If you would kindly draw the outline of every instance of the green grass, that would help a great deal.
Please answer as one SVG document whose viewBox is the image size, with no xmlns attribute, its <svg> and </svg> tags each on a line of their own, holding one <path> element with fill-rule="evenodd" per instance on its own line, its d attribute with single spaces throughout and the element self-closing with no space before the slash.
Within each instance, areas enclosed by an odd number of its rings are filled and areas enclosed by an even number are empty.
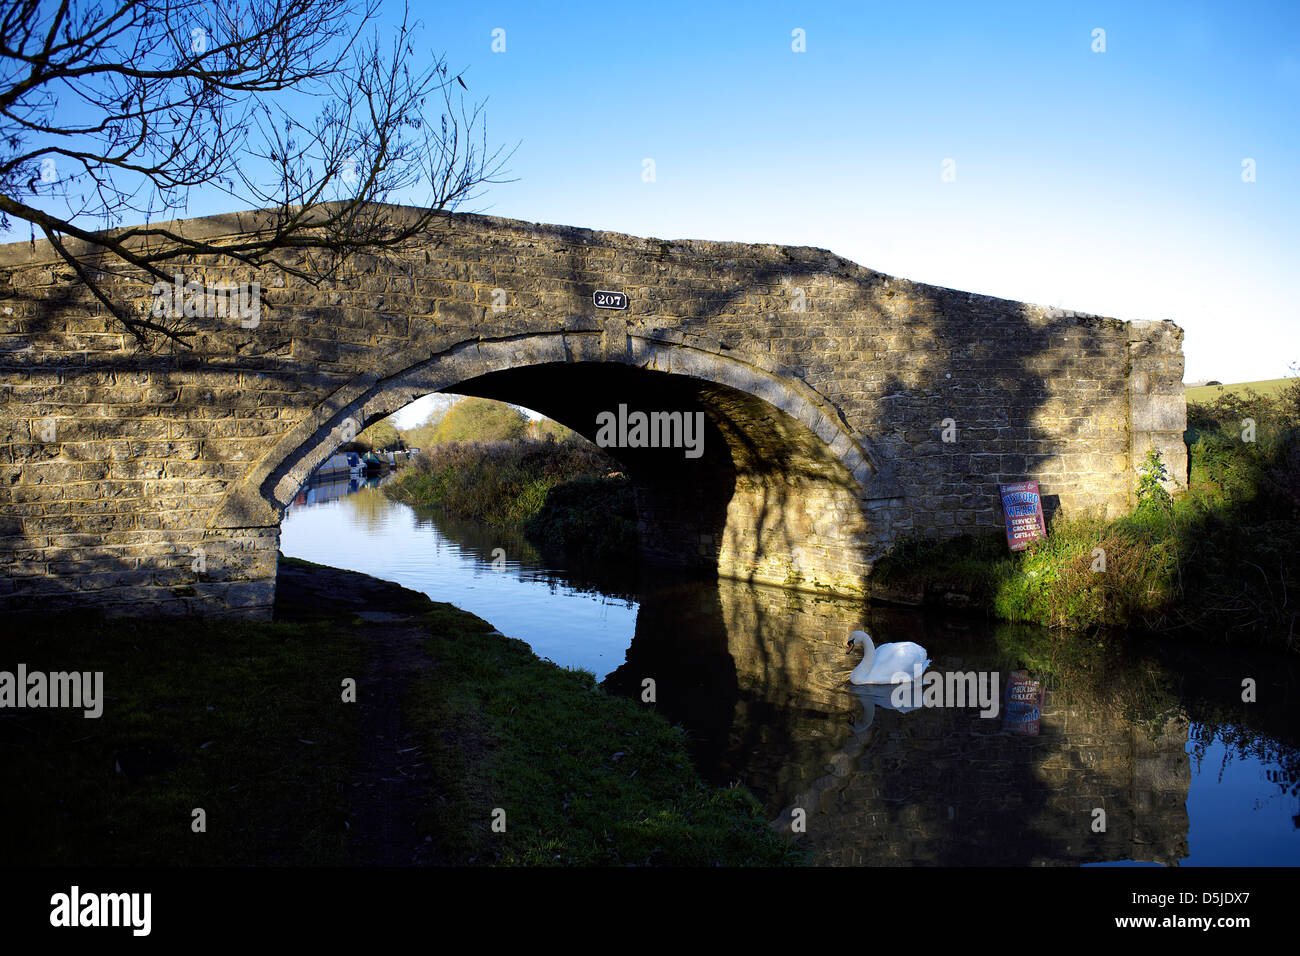
<svg viewBox="0 0 1300 956">
<path fill-rule="evenodd" d="M 968 596 L 973 606 L 1001 619 L 1080 629 L 1107 627 L 1158 627 L 1177 572 L 1177 558 L 1163 530 L 1138 520 L 1110 522 L 1088 515 L 1072 519 L 1056 518 L 1047 539 L 1018 554 L 1009 553 L 1002 534 L 966 536 L 945 541 L 912 541 L 896 549 L 873 570 L 872 578 L 882 584 L 900 582 L 919 583 L 930 597 L 954 591 Z M 1098 564 L 1097 548 L 1105 552 L 1105 572 L 1093 571 Z"/>
<path fill-rule="evenodd" d="M 246 624 L 163 619 L 146 621 L 46 618 L 29 620 L 7 633 L 0 669 L 12 671 L 19 661 L 32 670 L 103 671 L 106 704 L 98 720 L 67 710 L 11 710 L 0 715 L 0 756 L 5 784 L 0 790 L 0 862 L 27 864 L 334 864 L 348 861 L 348 768 L 355 763 L 358 743 L 354 718 L 340 700 L 340 676 L 359 672 L 361 645 L 350 629 L 324 624 Z M 207 833 L 191 832 L 191 812 L 198 807 L 207 811 Z"/>
<path fill-rule="evenodd" d="M 1219 385 L 1213 385 L 1190 387 L 1186 389 L 1186 401 L 1190 404 L 1206 404 L 1226 395 L 1245 397 L 1249 391 L 1259 395 L 1273 397 L 1280 396 L 1295 380 L 1291 378 L 1277 379 Z"/>
<path fill-rule="evenodd" d="M 437 798 L 423 822 L 454 863 L 549 865 L 784 865 L 801 859 L 786 841 L 771 830 L 754 798 L 742 789 L 714 789 L 701 783 L 687 756 L 682 733 L 640 703 L 604 694 L 590 673 L 563 669 L 537 659 L 522 642 L 492 634 L 490 626 L 443 604 L 430 613 L 430 652 L 439 666 L 418 684 L 408 706 L 409 721 L 430 728 L 426 750 L 438 778 L 457 782 Z M 493 811 L 504 810 L 505 832 L 492 831 Z"/>
</svg>

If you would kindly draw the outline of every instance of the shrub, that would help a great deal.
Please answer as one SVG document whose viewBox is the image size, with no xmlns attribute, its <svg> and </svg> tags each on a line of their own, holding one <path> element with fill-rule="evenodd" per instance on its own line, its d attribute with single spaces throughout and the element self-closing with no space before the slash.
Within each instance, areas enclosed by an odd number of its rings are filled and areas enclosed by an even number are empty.
<svg viewBox="0 0 1300 956">
<path fill-rule="evenodd" d="M 1171 509 L 1173 502 L 1172 496 L 1164 486 L 1169 477 L 1160 450 L 1151 447 L 1147 452 L 1139 473 L 1136 492 L 1139 510 L 1162 512 L 1166 513 Z"/>
<path fill-rule="evenodd" d="M 526 533 L 529 539 L 545 552 L 562 552 L 570 563 L 578 563 L 590 571 L 610 563 L 625 562 L 636 558 L 637 522 L 631 481 L 624 477 L 581 476 L 551 488 L 542 507 L 526 524 Z"/>
<path fill-rule="evenodd" d="M 417 506 L 440 508 L 457 515 L 500 526 L 515 525 L 522 526 L 542 509 L 550 490 L 575 478 L 607 475 L 617 467 L 611 458 L 589 443 L 522 440 L 481 442 L 456 441 L 436 445 L 422 452 L 414 464 L 384 489 L 394 499 Z"/>
</svg>

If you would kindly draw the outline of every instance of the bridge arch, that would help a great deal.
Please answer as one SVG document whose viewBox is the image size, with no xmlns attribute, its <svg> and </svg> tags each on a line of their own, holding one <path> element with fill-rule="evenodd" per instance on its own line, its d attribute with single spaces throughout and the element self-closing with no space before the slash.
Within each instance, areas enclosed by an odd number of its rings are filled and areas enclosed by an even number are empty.
<svg viewBox="0 0 1300 956">
<path fill-rule="evenodd" d="M 593 439 L 596 411 L 613 410 L 621 403 L 645 411 L 703 411 L 708 436 L 700 462 L 684 459 L 679 449 L 607 450 L 624 464 L 636 489 L 643 558 L 653 564 L 788 586 L 861 593 L 872 555 L 891 543 L 888 505 L 898 497 L 887 466 L 868 436 L 853 433 L 834 404 L 772 361 L 708 339 L 662 329 L 629 329 L 623 320 L 611 320 L 600 327 L 467 340 L 389 374 L 363 373 L 337 391 L 280 440 L 243 481 L 231 488 L 209 522 L 210 533 L 277 526 L 284 510 L 314 469 L 358 430 L 430 392 L 455 392 L 508 401 L 534 408 Z"/>
</svg>

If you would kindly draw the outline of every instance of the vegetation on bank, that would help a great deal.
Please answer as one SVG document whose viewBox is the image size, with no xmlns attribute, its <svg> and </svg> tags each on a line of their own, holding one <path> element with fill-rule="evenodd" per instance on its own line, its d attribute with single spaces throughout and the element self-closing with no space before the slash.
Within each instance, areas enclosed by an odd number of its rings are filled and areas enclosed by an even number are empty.
<svg viewBox="0 0 1300 956">
<path fill-rule="evenodd" d="M 1270 395 L 1226 392 L 1209 403 L 1189 405 L 1189 488 L 1173 498 L 1160 485 L 1164 465 L 1156 455 L 1148 456 L 1132 513 L 1113 521 L 1086 514 L 1056 516 L 1047 539 L 1018 554 L 1009 554 L 1001 534 L 902 543 L 872 571 L 876 586 L 924 593 L 927 601 L 955 600 L 1004 619 L 1075 628 L 1132 627 L 1173 635 L 1186 633 L 1295 649 L 1295 630 L 1300 598 L 1296 559 L 1300 547 L 1300 380 L 1293 380 L 1289 388 Z"/>
<path fill-rule="evenodd" d="M 605 694 L 589 672 L 563 669 L 537 658 L 524 642 L 498 635 L 490 625 L 447 604 L 438 604 L 428 614 L 429 654 L 438 664 L 417 682 L 407 709 L 407 724 L 427 728 L 425 751 L 437 778 L 448 783 L 421 822 L 452 862 L 539 865 L 780 865 L 798 862 L 799 857 L 786 840 L 773 832 L 752 795 L 740 788 L 715 789 L 701 783 L 687 756 L 683 734 L 638 702 Z M 492 829 L 494 818 L 504 823 L 504 832 Z"/>
<path fill-rule="evenodd" d="M 434 508 L 500 528 L 519 528 L 543 552 L 559 552 L 584 563 L 634 563 L 636 551 L 636 520 L 630 481 L 615 469 L 616 463 L 593 445 L 580 441 L 545 441 L 518 439 L 510 441 L 448 442 L 431 447 L 384 489 L 392 499 L 418 507 Z"/>
<path fill-rule="evenodd" d="M 514 440 L 523 438 L 565 440 L 572 440 L 577 434 L 560 423 L 544 418 L 532 421 L 519 409 L 509 404 L 481 398 L 446 396 L 457 399 L 446 409 L 432 414 L 423 424 L 407 429 L 398 429 L 394 415 L 381 419 L 361 431 L 355 438 L 341 446 L 340 450 L 362 453 L 412 448 L 427 448 L 446 442 L 473 440 L 482 441 Z"/>
<path fill-rule="evenodd" d="M 681 732 L 644 705 L 605 694 L 589 674 L 560 669 L 467 612 L 368 577 L 284 558 L 312 584 L 295 599 L 277 600 L 276 623 L 35 617 L 9 635 L 3 669 L 103 671 L 106 701 L 98 720 L 69 709 L 25 709 L 0 712 L 0 753 L 8 786 L 0 788 L 0 818 L 11 824 L 0 831 L 0 860 L 12 865 L 304 865 L 356 863 L 358 801 L 366 798 L 362 721 L 376 688 L 359 679 L 374 648 L 357 608 L 406 615 L 406 625 L 422 629 L 432 665 L 408 685 L 402 712 L 407 726 L 426 736 L 431 764 L 423 819 L 438 862 L 468 864 L 786 864 L 800 859 L 763 818 L 757 802 L 745 790 L 708 788 L 689 763 Z M 358 676 L 358 704 L 341 703 L 341 676 Z M 492 810 L 506 809 L 505 833 L 492 831 Z M 206 810 L 206 833 L 192 831 L 194 808 Z M 342 596 L 362 589 L 370 598 L 345 604 Z"/>
<path fill-rule="evenodd" d="M 615 476 L 581 475 L 550 488 L 542 508 L 525 523 L 524 530 L 527 537 L 543 554 L 563 554 L 585 566 L 634 566 L 637 552 L 637 523 L 634 498 L 630 481 L 620 474 Z"/>
<path fill-rule="evenodd" d="M 389 419 L 385 418 L 373 424 L 360 432 L 353 441 L 342 446 L 342 450 L 355 451 L 362 453 L 395 450 L 405 447 L 406 443 L 402 435 Z"/>
<path fill-rule="evenodd" d="M 402 439 L 407 447 L 426 449 L 438 444 L 454 441 L 499 441 L 525 438 L 542 439 L 552 438 L 558 441 L 570 440 L 577 434 L 559 423 L 549 419 L 530 420 L 518 408 L 502 402 L 475 397 L 458 398 L 445 410 L 432 414 L 424 423 L 401 432 Z"/>
</svg>

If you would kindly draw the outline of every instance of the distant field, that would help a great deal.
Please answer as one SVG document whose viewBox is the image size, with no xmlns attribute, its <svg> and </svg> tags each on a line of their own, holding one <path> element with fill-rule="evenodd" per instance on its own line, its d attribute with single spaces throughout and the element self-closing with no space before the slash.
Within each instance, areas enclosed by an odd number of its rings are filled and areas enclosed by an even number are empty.
<svg viewBox="0 0 1300 956">
<path fill-rule="evenodd" d="M 1186 400 L 1190 403 L 1198 403 L 1210 401 L 1226 393 L 1242 393 L 1249 389 L 1261 395 L 1271 395 L 1279 392 L 1293 379 L 1285 378 L 1271 380 L 1192 387 L 1186 388 Z"/>
</svg>

